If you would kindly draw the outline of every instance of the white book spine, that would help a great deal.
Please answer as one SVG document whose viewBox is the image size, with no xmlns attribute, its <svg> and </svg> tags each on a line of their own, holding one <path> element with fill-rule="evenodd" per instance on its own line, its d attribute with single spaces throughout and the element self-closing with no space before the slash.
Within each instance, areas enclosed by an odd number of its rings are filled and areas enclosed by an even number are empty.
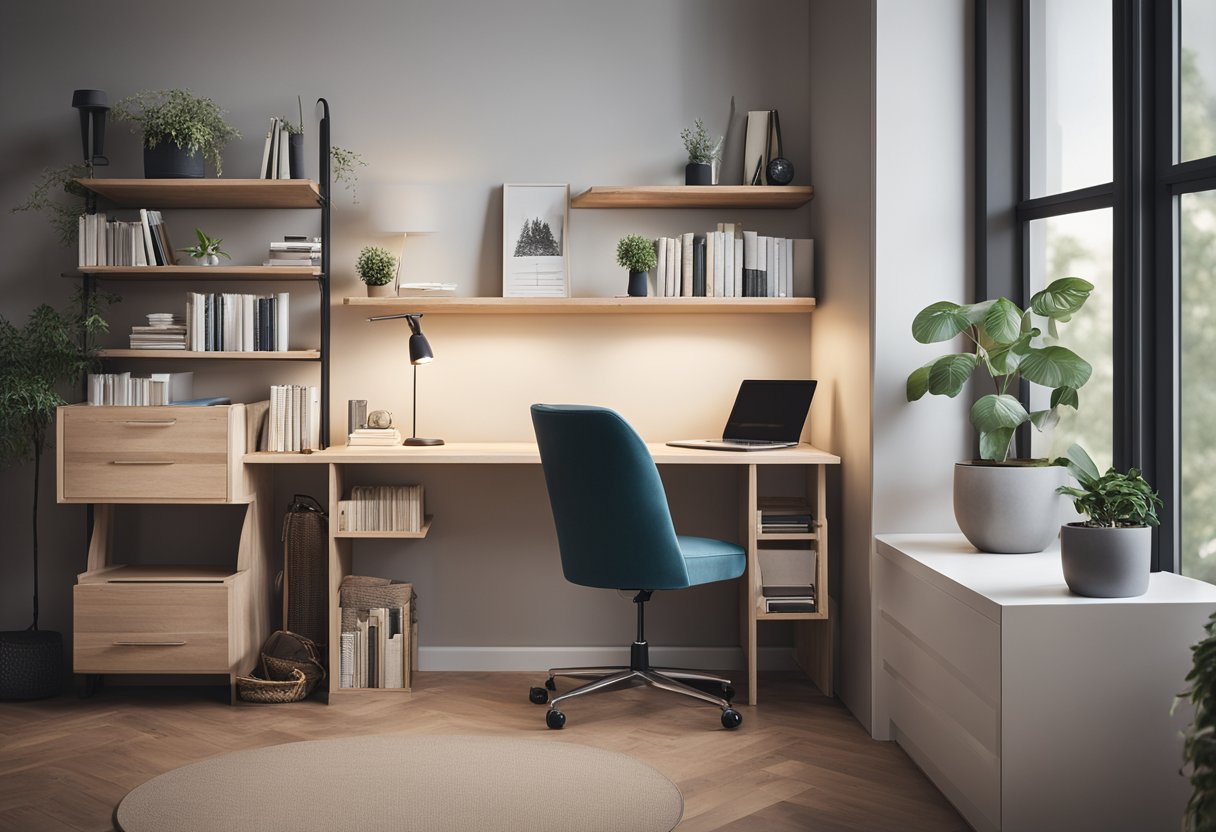
<svg viewBox="0 0 1216 832">
<path fill-rule="evenodd" d="M 276 314 L 275 329 L 275 349 L 279 351 L 287 351 L 289 347 L 289 293 L 281 292 L 276 295 L 275 310 Z"/>
<path fill-rule="evenodd" d="M 683 234 L 681 243 L 682 259 L 682 278 L 680 296 L 685 297 L 691 297 L 693 293 L 694 251 L 694 234 L 690 232 Z"/>
<path fill-rule="evenodd" d="M 656 246 L 657 262 L 656 271 L 655 290 L 652 294 L 656 296 L 663 296 L 666 292 L 667 264 L 667 250 L 668 240 L 664 237 L 656 239 Z"/>
<path fill-rule="evenodd" d="M 278 179 L 291 179 L 289 159 L 289 132 L 285 129 L 280 129 L 279 169 Z"/>
<path fill-rule="evenodd" d="M 260 179 L 267 179 L 269 174 L 269 167 L 271 155 L 271 142 L 274 131 L 275 118 L 271 117 L 265 140 L 259 176 Z"/>
<path fill-rule="evenodd" d="M 714 271 L 715 257 L 714 232 L 706 232 L 705 239 L 705 293 L 707 297 L 711 297 L 715 296 L 714 285 Z"/>
<path fill-rule="evenodd" d="M 743 296 L 743 281 L 744 259 L 743 231 L 740 225 L 736 224 L 734 232 L 734 245 L 735 249 L 734 268 L 734 276 L 733 297 L 739 297 Z"/>
</svg>

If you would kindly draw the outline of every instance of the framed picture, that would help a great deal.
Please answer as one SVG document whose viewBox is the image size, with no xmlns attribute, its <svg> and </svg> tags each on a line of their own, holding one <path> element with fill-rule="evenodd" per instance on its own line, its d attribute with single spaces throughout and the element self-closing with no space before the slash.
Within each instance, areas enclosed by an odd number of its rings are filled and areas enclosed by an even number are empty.
<svg viewBox="0 0 1216 832">
<path fill-rule="evenodd" d="M 569 297 L 568 219 L 569 185 L 503 184 L 503 297 Z"/>
</svg>

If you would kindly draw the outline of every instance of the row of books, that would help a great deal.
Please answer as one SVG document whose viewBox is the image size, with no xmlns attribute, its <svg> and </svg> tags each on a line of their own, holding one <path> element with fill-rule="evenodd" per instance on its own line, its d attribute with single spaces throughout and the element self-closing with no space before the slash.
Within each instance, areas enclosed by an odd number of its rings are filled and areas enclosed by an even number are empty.
<svg viewBox="0 0 1216 832">
<path fill-rule="evenodd" d="M 285 292 L 262 296 L 250 294 L 188 292 L 186 303 L 187 345 L 193 351 L 229 351 L 236 352 L 285 351 L 289 349 L 289 293 Z"/>
<path fill-rule="evenodd" d="M 291 132 L 288 128 L 288 122 L 277 117 L 271 117 L 269 129 L 265 141 L 260 173 L 258 179 L 292 179 L 292 173 L 290 165 L 289 136 Z M 303 178 L 303 172 L 297 172 L 297 178 Z"/>
<path fill-rule="evenodd" d="M 759 549 L 758 556 L 762 595 L 766 612 L 816 612 L 816 586 L 817 552 L 812 549 Z"/>
<path fill-rule="evenodd" d="M 658 238 L 655 242 L 657 260 L 654 295 L 664 297 L 795 297 L 800 292 L 812 295 L 813 240 L 798 240 L 760 235 L 756 232 L 743 230 L 737 223 L 719 223 L 717 229 L 701 235 L 690 232 L 671 238 Z"/>
<path fill-rule="evenodd" d="M 302 235 L 286 235 L 283 240 L 270 243 L 268 257 L 263 263 L 264 266 L 293 267 L 319 267 L 321 263 L 322 245 L 321 238 L 316 237 L 312 238 Z"/>
<path fill-rule="evenodd" d="M 185 350 L 187 346 L 187 329 L 184 318 L 170 313 L 151 313 L 146 316 L 147 325 L 133 325 L 129 337 L 129 344 L 132 349 L 161 350 Z"/>
<path fill-rule="evenodd" d="M 815 530 L 817 524 L 808 504 L 803 498 L 789 498 L 765 497 L 760 500 L 758 512 L 758 526 L 761 533 L 809 533 Z"/>
<path fill-rule="evenodd" d="M 88 405 L 154 406 L 193 400 L 193 372 L 169 373 L 153 373 L 146 377 L 133 377 L 130 372 L 117 373 L 90 373 L 87 377 Z"/>
<path fill-rule="evenodd" d="M 364 428 L 355 428 L 348 436 L 348 445 L 356 447 L 378 447 L 397 446 L 402 444 L 403 440 L 401 435 L 397 428 Z"/>
<path fill-rule="evenodd" d="M 386 485 L 382 486 L 359 486 L 351 488 L 350 499 L 339 501 L 339 529 L 345 531 L 394 531 L 417 532 L 422 529 L 424 518 L 424 489 L 422 485 Z"/>
<path fill-rule="evenodd" d="M 269 412 L 266 428 L 266 450 L 280 452 L 295 452 L 320 448 L 320 424 L 321 418 L 319 390 L 316 386 L 289 385 L 272 385 Z"/>
<path fill-rule="evenodd" d="M 159 211 L 140 209 L 140 221 L 112 221 L 106 213 L 81 214 L 78 220 L 78 266 L 122 266 L 175 265 L 176 261 L 165 223 Z"/>
<path fill-rule="evenodd" d="M 339 687 L 344 688 L 374 688 L 401 689 L 410 687 L 413 650 L 412 642 L 416 639 L 416 626 L 410 619 L 410 608 L 379 608 L 355 611 L 353 628 L 349 630 L 344 626 L 340 636 L 339 669 Z"/>
</svg>

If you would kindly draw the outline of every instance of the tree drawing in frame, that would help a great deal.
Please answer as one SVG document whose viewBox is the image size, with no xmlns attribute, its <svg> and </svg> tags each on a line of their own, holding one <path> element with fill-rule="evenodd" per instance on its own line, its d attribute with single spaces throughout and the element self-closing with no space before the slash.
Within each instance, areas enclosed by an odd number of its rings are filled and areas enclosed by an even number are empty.
<svg viewBox="0 0 1216 832">
<path fill-rule="evenodd" d="M 565 243 L 567 229 L 568 185 L 517 185 L 505 184 L 504 188 L 503 297 L 569 297 L 568 254 Z"/>
</svg>

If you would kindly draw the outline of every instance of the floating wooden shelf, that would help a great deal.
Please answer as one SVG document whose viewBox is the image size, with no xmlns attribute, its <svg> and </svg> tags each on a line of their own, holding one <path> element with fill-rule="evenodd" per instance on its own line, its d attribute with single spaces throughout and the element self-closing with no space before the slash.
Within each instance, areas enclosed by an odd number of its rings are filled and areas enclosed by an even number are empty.
<svg viewBox="0 0 1216 832">
<path fill-rule="evenodd" d="M 433 516 L 427 514 L 420 530 L 416 532 L 408 531 L 350 531 L 338 530 L 334 532 L 334 537 L 344 539 L 418 539 L 425 538 L 428 534 L 432 524 Z"/>
<path fill-rule="evenodd" d="M 751 208 L 793 209 L 807 204 L 813 198 L 813 189 L 809 186 L 671 186 L 594 186 L 572 198 L 570 203 L 573 208 L 629 209 L 634 208 Z"/>
<path fill-rule="evenodd" d="M 516 298 L 464 297 L 424 298 L 405 297 L 391 298 L 346 297 L 343 305 L 369 310 L 398 311 L 412 311 L 428 313 L 479 314 L 666 314 L 808 313 L 815 308 L 815 298 L 713 298 L 695 297 L 673 298 L 632 298 L 628 297 L 594 298 Z"/>
<path fill-rule="evenodd" d="M 758 610 L 755 616 L 757 620 L 825 620 L 829 617 L 823 613 L 815 612 L 788 612 L 772 613 Z"/>
<path fill-rule="evenodd" d="M 98 356 L 102 358 L 120 359 L 227 359 L 250 360 L 319 360 L 321 351 L 313 349 L 303 350 L 238 352 L 228 351 L 197 351 L 113 348 L 98 350 Z"/>
<path fill-rule="evenodd" d="M 817 533 L 812 532 L 808 533 L 794 532 L 777 533 L 773 532 L 766 533 L 762 532 L 757 534 L 757 539 L 761 541 L 813 541 L 818 539 Z"/>
<path fill-rule="evenodd" d="M 322 204 L 317 182 L 303 179 L 86 179 L 75 180 L 83 187 L 94 192 L 117 207 L 140 208 L 238 208 L 259 209 L 276 208 L 293 209 L 318 208 Z"/>
<path fill-rule="evenodd" d="M 64 277 L 79 279 L 84 275 L 118 281 L 206 281 L 229 280 L 254 281 L 310 281 L 321 275 L 320 267 L 278 267 L 246 265 L 204 267 L 200 266 L 84 266 L 73 273 L 64 273 Z"/>
</svg>

